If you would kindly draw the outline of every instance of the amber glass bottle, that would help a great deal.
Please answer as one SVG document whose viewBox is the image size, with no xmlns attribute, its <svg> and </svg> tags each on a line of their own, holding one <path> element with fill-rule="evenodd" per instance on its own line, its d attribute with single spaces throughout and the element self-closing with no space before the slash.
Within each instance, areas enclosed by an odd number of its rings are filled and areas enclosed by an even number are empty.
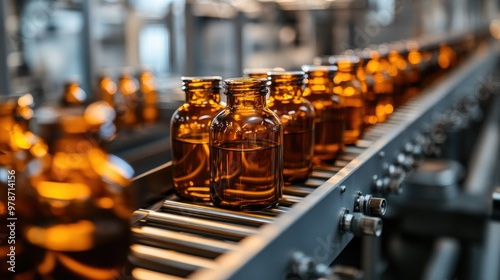
<svg viewBox="0 0 500 280">
<path fill-rule="evenodd" d="M 138 77 L 139 83 L 139 88 L 142 95 L 143 103 L 142 113 L 142 117 L 143 121 L 147 124 L 155 123 L 158 118 L 159 114 L 157 102 L 158 97 L 154 80 L 154 75 L 150 71 L 144 70 L 140 72 Z"/>
<path fill-rule="evenodd" d="M 115 95 L 117 91 L 117 86 L 110 76 L 110 74 L 106 72 L 102 72 L 99 77 L 98 80 L 98 86 L 97 84 L 98 90 L 98 98 L 108 103 L 111 107 L 115 107 Z"/>
<path fill-rule="evenodd" d="M 313 158 L 315 113 L 314 108 L 308 100 L 302 97 L 304 83 L 305 73 L 301 71 L 293 72 L 269 72 L 270 92 L 270 96 L 267 102 L 268 107 L 279 116 L 283 125 L 284 132 L 283 147 L 283 177 L 285 183 L 292 183 L 305 182 L 312 172 Z"/>
<path fill-rule="evenodd" d="M 21 234 L 20 228 L 23 221 L 17 216 L 22 205 L 16 200 L 19 192 L 22 177 L 29 162 L 43 158 L 47 153 L 47 147 L 41 139 L 26 129 L 25 123 L 31 118 L 31 113 L 27 114 L 25 110 L 32 100 L 27 94 L 21 97 L 0 97 L 0 189 L 3 193 L 0 197 L 0 217 L 1 221 L 0 240 L 0 279 L 24 279 L 27 273 L 36 263 L 36 259 L 40 259 L 41 255 L 40 251 L 26 243 Z"/>
<path fill-rule="evenodd" d="M 171 119 L 170 129 L 173 164 L 173 178 L 175 191 L 179 197 L 195 201 L 210 201 L 210 164 L 209 131 L 212 120 L 215 116 L 223 107 L 220 103 L 221 77 L 216 76 L 208 77 L 182 77 L 183 87 L 186 97 L 186 101 L 173 115 Z"/>
<path fill-rule="evenodd" d="M 314 152 L 314 164 L 318 165 L 323 164 L 330 164 L 334 162 L 338 154 L 344 150 L 344 134 L 346 123 L 346 112 L 343 100 L 338 94 L 333 93 L 333 78 L 338 69 L 337 66 L 315 66 L 303 65 L 302 70 L 307 74 L 306 87 L 303 94 L 304 98 L 310 101 L 315 109 L 315 129 Z"/>
<path fill-rule="evenodd" d="M 362 84 L 358 78 L 358 69 L 360 66 L 361 61 L 358 56 L 340 55 L 336 55 L 333 60 L 338 68 L 338 70 L 333 78 L 333 92 L 343 98 L 346 110 L 346 128 L 344 134 L 344 144 L 355 144 L 357 140 L 359 140 L 363 133 L 364 127 L 363 123 L 365 112 L 365 97 L 363 94 Z"/>
<path fill-rule="evenodd" d="M 445 43 L 441 43 L 439 49 L 438 65 L 444 72 L 444 70 L 448 70 L 452 68 L 456 65 L 457 61 L 457 57 L 456 53 L 450 46 Z"/>
<path fill-rule="evenodd" d="M 409 70 L 408 64 L 404 58 L 405 53 L 405 49 L 404 45 L 400 42 L 396 42 L 389 46 L 388 45 L 389 51 L 388 49 L 387 60 L 389 64 L 396 68 L 397 74 L 393 78 L 395 108 L 405 103 L 405 93 L 407 89 L 408 72 Z"/>
<path fill-rule="evenodd" d="M 278 116 L 266 106 L 267 79 L 241 78 L 225 79 L 225 93 L 227 97 L 227 106 L 214 119 L 210 128 L 211 196 L 212 201 L 216 206 L 238 210 L 267 208 L 277 205 L 282 195 L 283 179 L 283 127 Z"/>
<path fill-rule="evenodd" d="M 387 56 L 382 57 L 381 53 L 377 50 L 369 49 L 365 49 L 360 54 L 363 63 L 367 81 L 367 92 L 365 96 L 365 111 L 364 122 L 366 126 L 385 121 L 390 114 L 394 111 L 394 96 L 393 79 L 390 72 L 393 71 L 392 65 L 388 65 Z"/>
<path fill-rule="evenodd" d="M 125 193 L 129 191 L 128 186 L 133 175 L 133 169 L 120 158 L 105 153 L 98 145 L 97 139 L 103 124 L 113 120 L 114 111 L 104 102 L 92 104 L 85 110 L 81 107 L 65 109 L 41 116 L 42 134 L 49 144 L 49 154 L 46 165 L 34 164 L 28 168 L 28 183 L 20 187 L 17 198 L 22 205 L 27 206 L 19 209 L 19 219 L 23 221 L 22 234 L 25 240 L 32 246 L 43 252 L 38 264 L 31 271 L 33 279 L 115 279 L 126 260 L 130 239 L 130 230 L 129 221 L 131 210 L 129 198 Z"/>
<path fill-rule="evenodd" d="M 135 80 L 128 72 L 124 71 L 120 77 L 119 76 L 117 91 L 115 95 L 115 109 L 117 113 L 118 119 L 117 124 L 122 127 L 130 128 L 138 126 L 142 121 L 142 107 L 143 101 L 138 90 L 138 86 Z"/>
<path fill-rule="evenodd" d="M 64 88 L 63 95 L 61 100 L 61 104 L 66 107 L 71 106 L 79 106 L 84 104 L 87 100 L 87 95 L 85 92 L 79 85 L 75 80 L 70 80 L 65 83 Z"/>
<path fill-rule="evenodd" d="M 411 40 L 406 42 L 406 49 L 404 50 L 405 58 L 406 62 L 408 63 L 407 82 L 408 87 L 405 93 L 405 100 L 408 100 L 415 96 L 420 92 L 422 84 L 423 76 L 423 67 L 424 69 L 423 60 L 423 55 L 419 48 L 418 41 Z"/>
</svg>

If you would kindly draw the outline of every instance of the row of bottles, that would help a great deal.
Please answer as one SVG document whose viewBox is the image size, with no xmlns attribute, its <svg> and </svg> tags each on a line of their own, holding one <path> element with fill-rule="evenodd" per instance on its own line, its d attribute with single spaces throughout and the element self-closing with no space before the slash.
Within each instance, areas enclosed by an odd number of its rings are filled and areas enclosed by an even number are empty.
<svg viewBox="0 0 500 280">
<path fill-rule="evenodd" d="M 111 126 L 116 112 L 106 102 L 96 102 L 86 106 L 73 106 L 65 108 L 44 108 L 37 111 L 36 118 L 40 127 L 40 138 L 29 130 L 29 120 L 33 115 L 26 105 L 33 100 L 28 95 L 20 97 L 9 97 L 0 100 L 0 182 L 3 193 L 0 203 L 0 217 L 11 225 L 10 229 L 4 226 L 1 233 L 7 236 L 14 233 L 3 231 L 15 229 L 15 238 L 11 240 L 2 237 L 0 249 L 6 253 L 1 256 L 1 279 L 117 279 L 125 262 L 131 238 L 129 222 L 131 210 L 131 196 L 128 186 L 133 175 L 133 169 L 122 160 L 103 151 L 99 145 L 101 139 L 110 135 L 104 128 Z M 15 274 L 10 269 L 8 251 L 15 251 Z"/>
<path fill-rule="evenodd" d="M 272 71 L 267 73 L 267 79 L 257 78 L 234 78 L 223 81 L 227 104 L 219 103 L 222 77 L 183 77 L 183 89 L 186 94 L 186 103 L 175 112 L 171 120 L 171 139 L 173 158 L 173 179 L 176 193 L 181 197 L 195 201 L 212 201 L 216 206 L 234 209 L 257 209 L 277 205 L 282 195 L 282 185 L 287 184 L 305 182 L 312 172 L 313 164 L 332 164 L 345 143 L 354 143 L 362 134 L 363 101 L 360 83 L 356 78 L 356 68 L 351 58 L 346 58 L 339 66 L 303 66 L 304 71 Z M 266 101 L 267 90 L 271 93 Z"/>
<path fill-rule="evenodd" d="M 249 77 L 224 80 L 224 92 L 227 97 L 227 104 L 220 103 L 221 77 L 183 77 L 183 89 L 186 94 L 186 103 L 175 112 L 171 121 L 171 135 L 173 159 L 173 179 L 176 194 L 185 199 L 201 202 L 211 201 L 215 206 L 239 210 L 264 208 L 276 205 L 280 199 L 283 185 L 304 182 L 310 177 L 313 165 L 333 164 L 346 145 L 355 144 L 362 136 L 365 129 L 371 125 L 385 121 L 396 109 L 442 73 L 456 65 L 458 60 L 458 51 L 447 44 L 420 44 L 414 40 L 362 49 L 348 50 L 344 54 L 316 58 L 313 65 L 304 65 L 301 71 L 286 71 L 282 68 L 264 69 L 245 69 L 244 74 Z"/>
<path fill-rule="evenodd" d="M 106 102 L 115 109 L 116 113 L 115 123 L 118 129 L 131 129 L 143 125 L 152 124 L 156 122 L 159 116 L 158 104 L 158 96 L 155 84 L 155 76 L 149 71 L 142 69 L 135 78 L 127 69 L 122 72 L 118 79 L 117 83 L 115 83 L 108 72 L 101 73 L 97 82 L 97 98 Z M 81 88 L 75 79 L 71 79 L 65 83 L 62 97 L 60 103 L 64 107 L 80 106 L 87 104 L 88 100 L 86 92 Z"/>
</svg>

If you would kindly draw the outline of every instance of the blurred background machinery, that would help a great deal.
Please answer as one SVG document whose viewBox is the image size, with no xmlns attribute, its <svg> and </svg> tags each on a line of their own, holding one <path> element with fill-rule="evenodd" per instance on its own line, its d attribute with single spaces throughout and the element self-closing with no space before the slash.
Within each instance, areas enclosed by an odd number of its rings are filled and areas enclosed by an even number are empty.
<svg viewBox="0 0 500 280">
<path fill-rule="evenodd" d="M 219 75 L 225 78 L 240 76 L 244 68 L 277 66 L 292 70 L 311 63 L 315 57 L 405 39 L 428 39 L 436 41 L 449 35 L 466 36 L 487 30 L 495 40 L 500 39 L 500 2 L 495 0 L 308 0 L 40 0 L 4 0 L 0 6 L 0 57 L 0 94 L 32 93 L 37 107 L 60 101 L 65 82 L 76 77 L 91 102 L 96 99 L 97 76 L 105 70 L 115 79 L 127 66 L 137 70 L 147 66 L 155 75 L 159 93 L 160 121 L 154 126 L 127 134 L 105 145 L 107 149 L 129 161 L 139 175 L 135 181 L 142 189 L 143 209 L 134 212 L 134 233 L 137 243 L 132 248 L 130 275 L 145 279 L 174 279 L 189 277 L 200 279 L 274 279 L 320 279 L 444 279 L 457 275 L 464 279 L 500 279 L 499 225 L 491 219 L 499 219 L 499 184 L 499 103 L 498 45 L 478 47 L 460 67 L 440 79 L 420 97 L 404 106 L 385 123 L 374 126 L 356 146 L 350 146 L 337 164 L 328 170 L 315 170 L 312 181 L 305 185 L 286 187 L 284 200 L 277 209 L 251 214 L 235 214 L 175 201 L 168 180 L 170 154 L 168 120 L 184 98 L 180 88 L 182 75 Z M 382 238 L 372 237 L 380 234 L 379 220 L 367 219 L 353 212 L 368 212 L 377 200 L 379 213 L 386 210 Z M 412 164 L 423 152 L 415 148 L 428 147 L 434 161 L 424 161 L 419 170 Z M 168 235 L 159 228 L 178 231 Z M 403 195 L 396 194 L 402 181 Z M 164 200 L 152 205 L 160 196 Z M 380 196 L 371 201 L 371 194 Z"/>
</svg>

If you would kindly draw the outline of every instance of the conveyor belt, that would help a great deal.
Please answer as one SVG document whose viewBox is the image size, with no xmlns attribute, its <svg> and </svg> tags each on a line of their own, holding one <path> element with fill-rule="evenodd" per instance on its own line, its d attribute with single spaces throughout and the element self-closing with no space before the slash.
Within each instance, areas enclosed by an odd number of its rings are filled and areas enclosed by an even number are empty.
<svg viewBox="0 0 500 280">
<path fill-rule="evenodd" d="M 181 201 L 173 195 L 147 209 L 139 209 L 134 214 L 136 221 L 133 225 L 134 244 L 129 257 L 130 265 L 129 273 L 136 279 L 239 279 L 282 279 L 293 251 L 300 251 L 315 258 L 318 262 L 328 264 L 338 255 L 352 238 L 352 233 L 338 231 L 343 210 L 353 211 L 355 199 L 359 192 L 383 196 L 392 190 L 391 182 L 403 179 L 405 174 L 394 175 L 391 170 L 403 170 L 410 171 L 417 155 L 413 155 L 413 146 L 424 151 L 432 141 L 431 132 L 436 123 L 436 114 L 443 114 L 462 97 L 472 93 L 465 90 L 481 86 L 479 76 L 488 74 L 496 63 L 497 52 L 488 47 L 480 50 L 459 67 L 451 72 L 442 80 L 399 108 L 386 122 L 369 128 L 356 146 L 348 146 L 333 166 L 316 167 L 310 179 L 305 184 L 285 186 L 283 199 L 277 208 L 250 212 L 238 212 L 216 208 L 209 204 L 195 204 Z"/>
</svg>

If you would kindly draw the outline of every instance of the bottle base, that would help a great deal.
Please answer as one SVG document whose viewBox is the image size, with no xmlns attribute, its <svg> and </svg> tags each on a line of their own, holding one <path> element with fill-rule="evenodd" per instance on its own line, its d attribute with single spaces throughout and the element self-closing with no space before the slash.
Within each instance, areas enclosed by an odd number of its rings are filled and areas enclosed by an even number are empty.
<svg viewBox="0 0 500 280">
<path fill-rule="evenodd" d="M 212 202 L 215 207 L 231 210 L 240 211 L 247 211 L 260 210 L 272 208 L 278 206 L 279 203 L 281 199 L 273 199 L 271 202 L 267 201 L 261 201 L 257 203 L 253 202 L 242 201 L 232 202 L 227 202 L 221 201 L 217 199 L 213 199 Z"/>
<path fill-rule="evenodd" d="M 198 203 L 202 203 L 211 202 L 210 194 L 208 193 L 187 192 L 180 192 L 176 189 L 175 188 L 175 193 L 177 197 L 178 197 L 182 200 L 187 202 Z"/>
</svg>

